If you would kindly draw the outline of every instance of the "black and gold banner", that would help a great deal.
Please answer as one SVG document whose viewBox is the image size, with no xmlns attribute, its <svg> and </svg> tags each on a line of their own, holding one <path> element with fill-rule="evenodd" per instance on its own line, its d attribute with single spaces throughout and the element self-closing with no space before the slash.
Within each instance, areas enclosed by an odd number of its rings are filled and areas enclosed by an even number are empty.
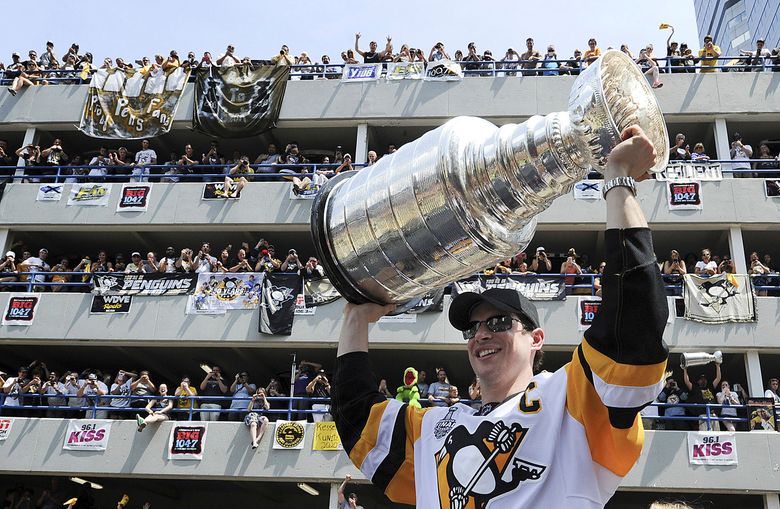
<svg viewBox="0 0 780 509">
<path fill-rule="evenodd" d="M 167 71 L 159 69 L 146 72 L 139 70 L 99 69 L 92 77 L 86 102 L 83 109 L 79 130 L 90 137 L 109 139 L 123 139 L 128 140 L 155 137 L 166 133 L 170 130 L 181 95 L 189 76 L 189 71 L 180 68 Z"/>
<path fill-rule="evenodd" d="M 258 135 L 274 127 L 278 118 L 290 71 L 289 66 L 274 66 L 270 65 L 256 66 L 246 64 L 222 68 L 214 66 L 210 68 L 198 70 L 196 74 L 196 88 L 194 99 L 193 127 L 209 135 L 221 138 L 244 138 Z"/>
</svg>

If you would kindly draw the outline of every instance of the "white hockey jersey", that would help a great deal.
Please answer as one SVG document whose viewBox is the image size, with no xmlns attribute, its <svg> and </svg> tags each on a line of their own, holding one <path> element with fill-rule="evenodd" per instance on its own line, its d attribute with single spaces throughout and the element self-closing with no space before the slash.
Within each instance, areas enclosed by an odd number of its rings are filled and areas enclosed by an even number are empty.
<svg viewBox="0 0 780 509">
<path fill-rule="evenodd" d="M 641 453 L 644 436 L 639 411 L 661 392 L 668 352 L 662 340 L 668 310 L 663 286 L 653 253 L 650 231 L 645 228 L 606 231 L 607 272 L 603 281 L 604 297 L 600 311 L 569 362 L 554 373 L 542 373 L 533 377 L 526 390 L 501 403 L 484 416 L 462 404 L 447 408 L 417 409 L 379 394 L 367 352 L 352 352 L 338 357 L 332 410 L 344 447 L 353 463 L 392 500 L 426 509 L 512 509 L 529 508 L 558 509 L 603 508 Z"/>
</svg>

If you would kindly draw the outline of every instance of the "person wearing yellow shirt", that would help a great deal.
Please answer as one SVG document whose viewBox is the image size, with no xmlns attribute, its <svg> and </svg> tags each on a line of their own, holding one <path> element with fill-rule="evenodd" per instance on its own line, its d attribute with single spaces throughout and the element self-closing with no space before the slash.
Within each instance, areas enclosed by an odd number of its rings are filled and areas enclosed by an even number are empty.
<svg viewBox="0 0 780 509">
<path fill-rule="evenodd" d="M 721 55 L 721 48 L 713 43 L 713 38 L 710 34 L 704 37 L 704 47 L 698 51 L 701 65 L 700 72 L 705 73 L 717 72 L 719 69 L 714 66 L 718 66 L 718 59 Z"/>
<path fill-rule="evenodd" d="M 180 412 L 177 416 L 177 420 L 188 420 L 190 407 L 197 408 L 197 402 L 188 398 L 187 396 L 197 396 L 197 390 L 191 386 L 189 378 L 184 376 L 179 386 L 175 391 L 175 396 L 181 396 L 177 401 L 177 407 L 179 410 L 183 410 L 187 413 Z M 193 412 L 193 420 L 197 420 L 197 414 Z"/>
<path fill-rule="evenodd" d="M 601 56 L 601 50 L 597 46 L 597 42 L 594 38 L 590 38 L 588 42 L 589 49 L 585 51 L 583 56 L 583 60 L 588 66 Z"/>
</svg>

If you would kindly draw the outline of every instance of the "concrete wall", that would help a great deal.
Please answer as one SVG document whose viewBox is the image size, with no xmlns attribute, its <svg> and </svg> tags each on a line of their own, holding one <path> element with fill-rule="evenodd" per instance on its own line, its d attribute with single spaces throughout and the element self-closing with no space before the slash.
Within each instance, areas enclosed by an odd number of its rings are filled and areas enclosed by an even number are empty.
<svg viewBox="0 0 780 509">
<path fill-rule="evenodd" d="M 91 296 L 84 294 L 43 294 L 33 325 L 0 327 L 0 340 L 21 344 L 45 341 L 60 343 L 79 341 L 157 346 L 186 343 L 190 346 L 237 345 L 251 347 L 315 346 L 331 347 L 338 341 L 344 300 L 317 308 L 315 316 L 296 316 L 292 336 L 269 336 L 258 333 L 259 314 L 257 310 L 235 310 L 223 315 L 185 315 L 186 296 L 134 297 L 131 313 L 120 315 L 89 314 Z M 673 350 L 682 351 L 701 349 L 710 350 L 742 351 L 746 349 L 777 350 L 780 346 L 777 330 L 777 320 L 780 315 L 780 299 L 760 296 L 757 307 L 759 322 L 747 324 L 704 325 L 677 317 L 666 327 L 665 340 Z M 446 321 L 450 299 L 446 296 L 444 312 L 418 315 L 416 323 L 382 323 L 373 325 L 370 331 L 370 340 L 374 346 L 392 348 L 432 348 L 463 349 L 462 336 Z M 546 332 L 545 343 L 547 347 L 570 349 L 579 343 L 582 334 L 577 328 L 577 298 L 570 297 L 564 302 L 536 302 Z M 0 309 L 4 309 L 10 294 L 4 293 L 0 295 Z"/>
<path fill-rule="evenodd" d="M 280 127 L 302 124 L 313 125 L 343 120 L 376 120 L 375 125 L 383 125 L 392 119 L 393 125 L 426 122 L 436 123 L 458 115 L 474 115 L 499 120 L 544 114 L 565 109 L 574 77 L 527 77 L 469 78 L 457 83 L 419 82 L 406 81 L 396 82 L 342 83 L 336 80 L 290 81 L 280 114 Z M 780 115 L 780 102 L 777 97 L 780 73 L 719 73 L 714 75 L 680 74 L 663 76 L 664 87 L 656 91 L 663 111 L 672 118 L 698 117 L 709 118 L 716 113 L 727 117 L 756 112 L 757 105 L 773 119 Z M 78 125 L 88 89 L 87 85 L 59 85 L 40 87 L 31 87 L 14 97 L 9 94 L 0 94 L 0 128 L 13 129 L 28 125 Z M 175 120 L 177 129 L 187 128 L 192 118 L 194 84 L 187 84 Z"/>
<path fill-rule="evenodd" d="M 174 226 L 178 228 L 224 228 L 231 225 L 250 225 L 263 229 L 308 230 L 311 201 L 289 199 L 289 184 L 254 182 L 246 187 L 240 200 L 201 200 L 203 184 L 188 183 L 174 184 L 153 184 L 148 212 L 117 213 L 116 208 L 122 184 L 114 184 L 110 204 L 106 207 L 66 206 L 66 196 L 58 202 L 35 202 L 38 186 L 33 184 L 9 184 L 0 203 L 0 223 L 11 229 L 47 229 L 51 227 L 79 230 L 88 225 L 109 225 L 113 228 L 156 229 Z M 724 228 L 736 224 L 764 226 L 775 224 L 780 214 L 780 199 L 765 198 L 762 179 L 726 179 L 720 182 L 702 182 L 703 210 L 679 211 L 670 212 L 666 206 L 667 193 L 663 182 L 645 182 L 638 186 L 640 202 L 649 222 L 655 226 L 679 228 L 682 224 Z M 587 229 L 602 230 L 605 219 L 604 201 L 574 200 L 572 193 L 559 198 L 538 217 L 541 229 L 546 227 L 571 231 L 585 224 Z M 71 185 L 65 185 L 65 196 Z"/>
<path fill-rule="evenodd" d="M 206 438 L 206 452 L 202 461 L 168 461 L 167 444 L 172 422 L 149 426 L 143 433 L 138 433 L 133 421 L 113 421 L 107 451 L 64 451 L 62 447 L 68 421 L 56 419 L 19 419 L 14 423 L 9 439 L 0 443 L 0 473 L 75 474 L 85 477 L 95 476 L 112 477 L 132 475 L 136 477 L 243 480 L 304 481 L 341 481 L 348 472 L 359 481 L 363 476 L 351 463 L 344 452 L 312 451 L 313 425 L 309 425 L 303 450 L 289 451 L 271 449 L 272 429 L 264 436 L 257 451 L 248 448 L 248 430 L 243 424 L 224 422 L 209 423 Z M 646 443 L 639 461 L 623 482 L 621 489 L 650 489 L 654 491 L 698 490 L 743 492 L 749 490 L 764 492 L 780 492 L 780 473 L 777 468 L 780 457 L 780 433 L 738 433 L 736 439 L 740 465 L 723 467 L 688 465 L 687 434 L 682 432 L 650 432 L 646 434 Z"/>
</svg>

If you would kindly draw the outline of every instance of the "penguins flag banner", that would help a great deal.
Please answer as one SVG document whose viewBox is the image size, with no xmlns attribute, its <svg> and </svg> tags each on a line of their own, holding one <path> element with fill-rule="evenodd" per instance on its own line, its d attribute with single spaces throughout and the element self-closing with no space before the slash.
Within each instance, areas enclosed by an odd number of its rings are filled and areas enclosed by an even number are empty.
<svg viewBox="0 0 780 509">
<path fill-rule="evenodd" d="M 302 285 L 302 277 L 296 273 L 268 273 L 263 281 L 260 308 L 259 332 L 264 334 L 277 335 L 291 335 L 293 325 L 297 296 L 301 293 Z"/>
<path fill-rule="evenodd" d="M 181 295 L 190 294 L 194 292 L 198 278 L 198 274 L 176 273 L 146 273 L 140 274 L 111 272 L 113 273 L 96 273 L 92 279 L 92 293 L 96 295 L 138 295 L 142 296 Z"/>
<path fill-rule="evenodd" d="M 278 118 L 290 71 L 289 66 L 280 66 L 243 64 L 223 68 L 215 66 L 197 71 L 195 83 L 193 127 L 206 134 L 221 138 L 244 138 L 258 135 L 274 127 Z"/>
<path fill-rule="evenodd" d="M 476 276 L 453 283 L 452 294 L 453 299 L 459 294 L 465 292 L 473 292 L 480 293 L 493 288 L 507 288 L 516 290 L 530 300 L 538 301 L 545 300 L 565 300 L 565 282 L 563 276 L 547 276 L 543 277 L 536 275 L 502 275 L 500 276 Z"/>
<path fill-rule="evenodd" d="M 690 274 L 683 275 L 684 287 L 685 319 L 711 324 L 718 324 L 732 322 L 755 322 L 757 319 L 755 303 L 755 297 L 749 276 L 724 273 L 705 278 Z"/>
<path fill-rule="evenodd" d="M 86 101 L 78 129 L 86 135 L 94 138 L 131 140 L 155 137 L 169 132 L 185 85 L 189 77 L 189 71 L 179 67 L 165 72 L 160 68 L 146 71 L 140 70 L 98 69 L 92 76 Z"/>
</svg>

